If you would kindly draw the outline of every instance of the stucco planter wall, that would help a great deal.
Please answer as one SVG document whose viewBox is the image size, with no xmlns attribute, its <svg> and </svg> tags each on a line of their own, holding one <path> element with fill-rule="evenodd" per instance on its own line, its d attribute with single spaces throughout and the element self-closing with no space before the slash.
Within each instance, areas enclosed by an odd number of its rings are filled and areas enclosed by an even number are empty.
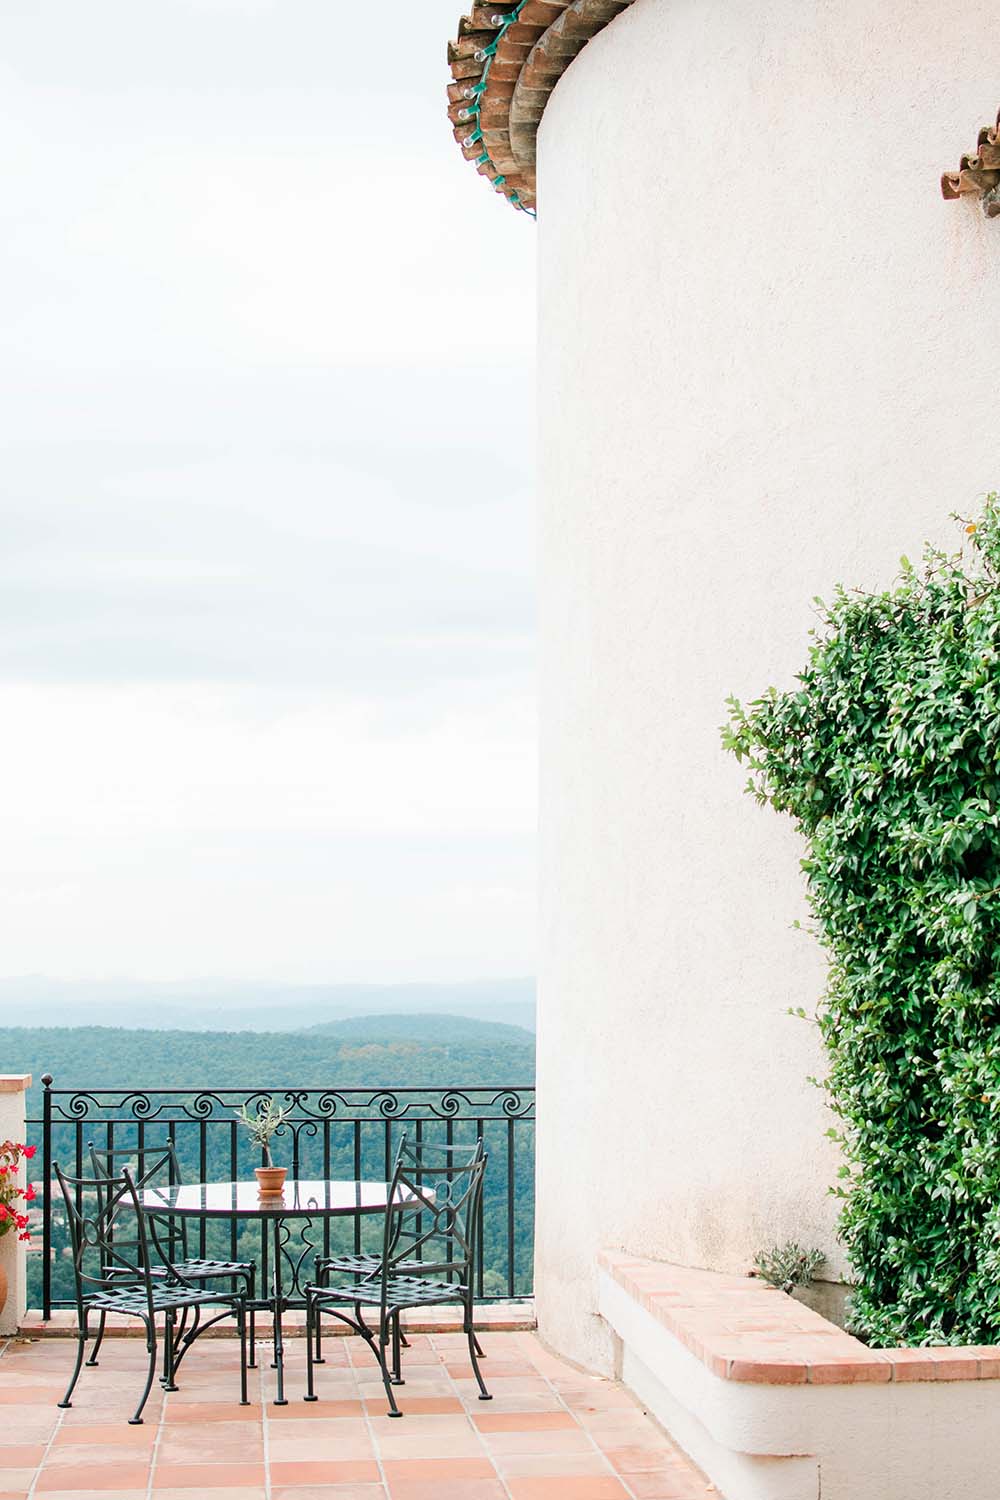
<svg viewBox="0 0 1000 1500">
<path fill-rule="evenodd" d="M 1000 1348 L 870 1350 L 798 1302 L 745 1277 L 723 1276 L 610 1253 L 600 1257 L 599 1311 L 615 1338 L 619 1374 L 729 1500 L 995 1500 L 997 1492 L 995 1436 L 1000 1415 Z"/>
</svg>

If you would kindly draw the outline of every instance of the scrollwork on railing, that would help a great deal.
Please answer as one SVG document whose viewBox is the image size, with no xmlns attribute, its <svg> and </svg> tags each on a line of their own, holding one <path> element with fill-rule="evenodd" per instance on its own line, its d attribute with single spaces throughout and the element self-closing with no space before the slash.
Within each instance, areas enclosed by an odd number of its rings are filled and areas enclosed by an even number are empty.
<svg viewBox="0 0 1000 1500">
<path fill-rule="evenodd" d="M 269 1089 L 165 1090 L 48 1090 L 52 1120 L 75 1121 L 98 1117 L 155 1121 L 165 1116 L 202 1121 L 226 1120 L 244 1103 L 250 1108 L 261 1099 L 275 1098 L 285 1110 L 289 1125 L 338 1120 L 347 1123 L 369 1119 L 394 1120 L 408 1118 L 449 1119 L 534 1118 L 534 1087 L 493 1089 L 480 1088 L 351 1090 Z"/>
</svg>

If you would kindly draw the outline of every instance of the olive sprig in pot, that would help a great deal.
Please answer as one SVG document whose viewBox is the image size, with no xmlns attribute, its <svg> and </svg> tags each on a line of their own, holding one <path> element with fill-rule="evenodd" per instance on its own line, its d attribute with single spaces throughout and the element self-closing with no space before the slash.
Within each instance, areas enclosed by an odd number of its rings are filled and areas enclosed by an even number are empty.
<svg viewBox="0 0 1000 1500">
<path fill-rule="evenodd" d="M 270 1097 L 259 1099 L 255 1112 L 251 1112 L 245 1103 L 237 1113 L 237 1117 L 247 1130 L 254 1145 L 262 1151 L 265 1165 L 254 1169 L 260 1192 L 263 1196 L 281 1194 L 288 1168 L 274 1166 L 271 1150 L 271 1139 L 284 1123 L 285 1111 Z"/>
</svg>

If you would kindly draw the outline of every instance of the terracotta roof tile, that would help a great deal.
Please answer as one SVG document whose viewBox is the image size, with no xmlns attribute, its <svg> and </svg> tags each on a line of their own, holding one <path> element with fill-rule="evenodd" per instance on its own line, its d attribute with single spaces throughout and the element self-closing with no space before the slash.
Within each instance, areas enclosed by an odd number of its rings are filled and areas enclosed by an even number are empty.
<svg viewBox="0 0 1000 1500">
<path fill-rule="evenodd" d="M 952 200 L 968 195 L 974 194 L 982 198 L 985 211 L 990 218 L 1000 216 L 1000 196 L 997 192 L 1000 181 L 1000 112 L 993 127 L 983 127 L 979 133 L 977 154 L 962 156 L 958 172 L 942 174 L 941 183 L 942 193 L 945 199 Z"/>
<path fill-rule="evenodd" d="M 463 155 L 516 207 L 533 214 L 535 206 L 535 135 L 548 98 L 559 78 L 586 43 L 633 0 L 522 0 L 517 4 L 503 0 L 495 6 L 479 4 L 460 20 L 457 39 L 448 46 L 448 60 L 454 81 L 448 86 L 448 114 Z"/>
</svg>

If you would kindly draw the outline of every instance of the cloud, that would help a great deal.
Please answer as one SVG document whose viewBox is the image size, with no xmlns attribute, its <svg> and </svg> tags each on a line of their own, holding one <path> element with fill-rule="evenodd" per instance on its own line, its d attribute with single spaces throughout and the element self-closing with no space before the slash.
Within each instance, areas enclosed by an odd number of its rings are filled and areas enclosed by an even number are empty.
<svg viewBox="0 0 1000 1500">
<path fill-rule="evenodd" d="M 532 226 L 493 198 L 458 157 L 444 113 L 444 45 L 458 18 L 452 0 L 434 0 L 393 13 L 388 40 L 370 12 L 308 0 L 175 0 L 150 8 L 124 0 L 15 0 L 7 6 L 0 80 L 0 281 L 4 335 L 0 367 L 0 698 L 8 727 L 0 879 L 8 922 L 5 967 L 68 975 L 118 972 L 363 979 L 522 972 L 531 966 L 534 761 L 531 536 Z"/>
</svg>

